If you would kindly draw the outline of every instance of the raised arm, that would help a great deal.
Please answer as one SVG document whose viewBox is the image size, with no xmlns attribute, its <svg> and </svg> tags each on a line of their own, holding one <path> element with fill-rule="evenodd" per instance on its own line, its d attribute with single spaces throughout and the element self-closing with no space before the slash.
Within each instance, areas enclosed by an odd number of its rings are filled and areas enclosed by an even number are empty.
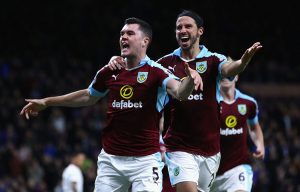
<svg viewBox="0 0 300 192">
<path fill-rule="evenodd" d="M 260 125 L 258 122 L 254 124 L 249 126 L 249 132 L 251 139 L 256 146 L 256 150 L 253 154 L 254 157 L 256 158 L 263 159 L 265 154 L 265 149 L 264 144 L 263 133 Z"/>
<path fill-rule="evenodd" d="M 185 63 L 185 71 L 187 75 L 188 76 L 181 81 L 179 83 L 178 81 L 174 79 L 170 79 L 168 82 L 167 87 L 167 92 L 171 95 L 177 99 L 182 100 L 186 100 L 191 93 L 192 93 L 193 89 L 197 90 L 199 87 L 201 91 L 202 89 L 203 91 L 203 84 L 202 79 L 197 71 L 191 69 L 187 63 Z"/>
<path fill-rule="evenodd" d="M 224 65 L 223 63 L 221 71 L 223 77 L 227 77 L 234 76 L 238 74 L 243 71 L 251 60 L 254 55 L 258 50 L 262 48 L 262 45 L 259 43 L 261 42 L 255 42 L 251 47 L 247 49 L 239 60 L 233 60 L 229 59 Z"/>
<path fill-rule="evenodd" d="M 95 103 L 99 100 L 99 97 L 95 97 L 91 96 L 88 89 L 84 89 L 82 90 L 76 91 L 71 93 L 59 96 L 50 97 L 39 99 L 26 99 L 24 100 L 28 102 L 28 104 L 24 106 L 20 113 L 20 115 L 24 115 L 28 119 L 32 116 L 37 116 L 39 112 L 45 109 L 50 106 L 55 106 L 74 107 L 78 107 L 91 105 Z"/>
</svg>

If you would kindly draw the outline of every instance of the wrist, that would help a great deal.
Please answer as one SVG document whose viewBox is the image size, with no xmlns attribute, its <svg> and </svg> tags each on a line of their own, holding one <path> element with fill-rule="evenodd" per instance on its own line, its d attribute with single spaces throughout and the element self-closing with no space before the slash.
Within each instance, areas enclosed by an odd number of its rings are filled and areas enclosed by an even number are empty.
<svg viewBox="0 0 300 192">
<path fill-rule="evenodd" d="M 45 109 L 46 108 L 49 106 L 49 99 L 47 98 L 45 98 L 40 101 L 42 101 L 41 103 Z"/>
</svg>

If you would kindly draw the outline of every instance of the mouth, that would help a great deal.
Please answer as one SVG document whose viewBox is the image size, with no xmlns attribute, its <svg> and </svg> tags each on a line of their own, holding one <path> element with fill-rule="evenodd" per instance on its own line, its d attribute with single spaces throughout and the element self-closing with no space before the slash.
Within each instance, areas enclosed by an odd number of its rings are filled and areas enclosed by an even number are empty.
<svg viewBox="0 0 300 192">
<path fill-rule="evenodd" d="M 121 42 L 121 51 L 122 53 L 128 51 L 130 46 L 129 46 L 128 42 Z"/>
<path fill-rule="evenodd" d="M 123 51 L 128 50 L 130 46 L 129 45 L 127 42 L 121 42 L 121 50 Z"/>
<path fill-rule="evenodd" d="M 186 36 L 182 36 L 181 35 L 180 40 L 182 43 L 186 43 L 190 40 L 189 36 L 185 35 Z"/>
</svg>

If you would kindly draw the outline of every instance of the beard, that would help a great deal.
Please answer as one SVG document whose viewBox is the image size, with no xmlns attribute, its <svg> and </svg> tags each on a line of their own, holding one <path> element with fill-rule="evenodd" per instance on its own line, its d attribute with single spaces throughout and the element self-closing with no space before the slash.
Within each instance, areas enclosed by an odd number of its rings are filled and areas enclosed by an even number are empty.
<svg viewBox="0 0 300 192">
<path fill-rule="evenodd" d="M 177 41 L 180 46 L 183 50 L 187 50 L 192 48 L 196 43 L 198 38 L 197 36 L 190 36 L 188 41 L 187 43 L 183 42 L 179 39 L 177 39 Z"/>
</svg>

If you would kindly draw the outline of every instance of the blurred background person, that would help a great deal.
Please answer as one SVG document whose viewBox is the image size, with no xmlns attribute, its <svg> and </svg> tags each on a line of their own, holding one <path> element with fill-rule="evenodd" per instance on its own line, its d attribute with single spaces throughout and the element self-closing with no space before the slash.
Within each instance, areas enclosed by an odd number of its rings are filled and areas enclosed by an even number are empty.
<svg viewBox="0 0 300 192">
<path fill-rule="evenodd" d="M 220 82 L 220 95 L 219 99 L 220 107 L 220 117 L 221 127 L 220 129 L 221 141 L 220 145 L 221 149 L 221 159 L 220 166 L 217 173 L 217 176 L 211 188 L 211 191 L 216 192 L 226 191 L 239 192 L 250 192 L 252 187 L 253 179 L 253 172 L 251 166 L 251 158 L 249 154 L 248 139 L 248 132 L 251 139 L 255 146 L 255 150 L 252 154 L 254 158 L 263 159 L 265 154 L 265 150 L 263 134 L 258 118 L 258 108 L 256 100 L 253 98 L 240 92 L 236 87 L 236 83 L 238 79 L 238 75 L 232 79 L 226 78 L 222 78 Z"/>
<path fill-rule="evenodd" d="M 84 190 L 84 177 L 81 169 L 86 158 L 85 154 L 81 152 L 76 152 L 71 155 L 69 164 L 64 170 L 62 174 L 62 188 L 63 192 L 83 192 Z"/>
</svg>

